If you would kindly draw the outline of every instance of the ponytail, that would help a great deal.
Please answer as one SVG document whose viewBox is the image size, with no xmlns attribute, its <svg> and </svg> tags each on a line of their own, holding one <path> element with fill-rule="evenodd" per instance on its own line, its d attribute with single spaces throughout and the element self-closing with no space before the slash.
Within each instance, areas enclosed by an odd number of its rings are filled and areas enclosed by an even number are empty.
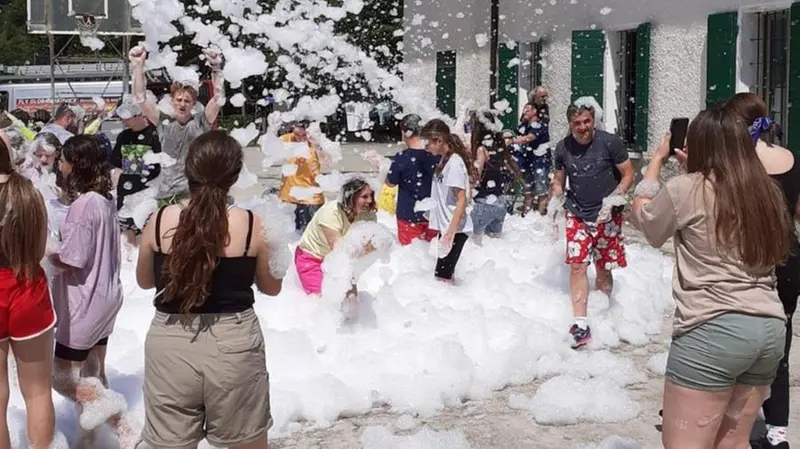
<svg viewBox="0 0 800 449">
<path fill-rule="evenodd" d="M 192 194 L 190 203 L 181 213 L 180 221 L 173 237 L 169 259 L 164 269 L 168 282 L 164 297 L 165 303 L 179 298 L 181 302 L 180 309 L 181 313 L 188 313 L 194 308 L 201 306 L 209 295 L 212 276 L 218 260 L 227 244 L 229 232 L 229 225 L 227 215 L 227 190 L 210 184 L 204 184 L 190 187 Z"/>
</svg>

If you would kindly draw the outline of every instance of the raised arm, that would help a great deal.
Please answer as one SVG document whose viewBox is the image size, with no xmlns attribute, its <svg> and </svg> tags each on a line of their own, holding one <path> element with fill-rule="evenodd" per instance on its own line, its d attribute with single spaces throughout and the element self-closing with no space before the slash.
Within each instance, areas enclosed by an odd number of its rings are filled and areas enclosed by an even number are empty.
<svg viewBox="0 0 800 449">
<path fill-rule="evenodd" d="M 205 116 L 208 122 L 212 125 L 216 120 L 220 111 L 226 100 L 225 93 L 224 78 L 222 72 L 222 56 L 215 49 L 207 49 L 203 51 L 206 58 L 206 64 L 212 69 L 212 81 L 214 94 L 205 106 Z"/>
<path fill-rule="evenodd" d="M 129 55 L 133 85 L 133 92 L 134 100 L 139 106 L 144 116 L 153 124 L 158 126 L 160 114 L 156 104 L 148 100 L 146 93 L 145 64 L 147 53 L 140 45 L 130 50 Z"/>
</svg>

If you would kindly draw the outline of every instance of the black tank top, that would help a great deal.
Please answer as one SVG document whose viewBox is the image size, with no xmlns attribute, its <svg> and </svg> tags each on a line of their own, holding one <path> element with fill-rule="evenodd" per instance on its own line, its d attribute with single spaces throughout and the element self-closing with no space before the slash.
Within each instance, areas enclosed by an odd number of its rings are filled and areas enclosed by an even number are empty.
<svg viewBox="0 0 800 449">
<path fill-rule="evenodd" d="M 252 288 L 255 277 L 257 262 L 256 257 L 247 257 L 250 246 L 253 229 L 253 211 L 247 210 L 249 222 L 244 254 L 240 257 L 220 257 L 213 273 L 210 288 L 210 293 L 203 304 L 190 310 L 191 314 L 237 313 L 250 309 L 254 303 L 254 294 Z M 155 308 L 162 313 L 175 314 L 183 313 L 180 309 L 181 303 L 180 298 L 175 298 L 170 301 L 164 301 L 165 289 L 169 279 L 163 270 L 170 256 L 161 252 L 161 220 L 164 207 L 158 211 L 156 219 L 156 246 L 158 250 L 154 255 L 154 271 L 156 288 L 158 292 L 154 301 Z"/>
<path fill-rule="evenodd" d="M 795 292 L 800 292 L 800 245 L 796 234 L 793 227 L 790 231 L 790 254 L 787 261 L 784 265 L 777 267 L 776 273 L 780 290 L 784 289 Z M 791 217 L 795 217 L 795 207 L 800 196 L 800 163 L 795 156 L 793 167 L 785 173 L 770 176 L 778 182 L 783 192 L 787 208 Z"/>
<path fill-rule="evenodd" d="M 489 154 L 489 157 L 484 165 L 481 179 L 477 189 L 476 199 L 485 198 L 493 195 L 499 198 L 504 194 L 505 181 L 506 177 L 506 173 L 503 156 L 499 151 L 492 152 L 487 150 Z"/>
</svg>

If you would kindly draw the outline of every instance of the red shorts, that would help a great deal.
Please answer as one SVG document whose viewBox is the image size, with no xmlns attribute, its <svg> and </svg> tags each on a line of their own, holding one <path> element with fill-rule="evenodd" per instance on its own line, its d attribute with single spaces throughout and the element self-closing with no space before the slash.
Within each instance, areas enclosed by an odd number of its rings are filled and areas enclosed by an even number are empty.
<svg viewBox="0 0 800 449">
<path fill-rule="evenodd" d="M 401 245 L 410 245 L 414 239 L 420 239 L 430 242 L 438 235 L 438 231 L 429 229 L 429 224 L 427 221 L 414 223 L 399 219 L 397 220 L 398 232 L 398 239 Z"/>
<path fill-rule="evenodd" d="M 566 237 L 567 245 L 566 264 L 580 264 L 593 262 L 602 269 L 609 270 L 617 268 L 623 268 L 627 266 L 623 241 L 624 239 L 622 232 L 623 219 L 621 214 L 615 214 L 610 222 L 602 223 L 587 223 L 572 214 L 566 213 Z"/>
<path fill-rule="evenodd" d="M 43 272 L 32 281 L 18 282 L 11 268 L 0 268 L 0 340 L 10 339 L 19 341 L 38 337 L 55 326 L 56 318 L 46 277 Z"/>
</svg>

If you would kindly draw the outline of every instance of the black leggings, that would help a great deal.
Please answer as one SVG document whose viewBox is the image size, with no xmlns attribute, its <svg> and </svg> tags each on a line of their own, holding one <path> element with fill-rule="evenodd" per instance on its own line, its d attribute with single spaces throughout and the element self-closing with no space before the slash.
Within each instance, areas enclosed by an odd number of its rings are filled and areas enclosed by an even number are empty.
<svg viewBox="0 0 800 449">
<path fill-rule="evenodd" d="M 451 251 L 446 257 L 438 259 L 435 270 L 435 278 L 448 280 L 452 279 L 456 265 L 459 259 L 464 246 L 468 239 L 468 235 L 464 233 L 457 233 L 454 237 Z"/>
<path fill-rule="evenodd" d="M 790 282 L 782 286 L 779 279 L 778 292 L 788 319 L 786 331 L 785 354 L 779 365 L 776 377 L 771 386 L 771 396 L 763 405 L 766 424 L 778 427 L 788 427 L 790 412 L 790 403 L 789 399 L 790 391 L 789 358 L 792 339 L 792 318 L 797 307 L 798 297 L 798 288 Z M 780 278 L 780 268 L 778 274 Z"/>
</svg>

